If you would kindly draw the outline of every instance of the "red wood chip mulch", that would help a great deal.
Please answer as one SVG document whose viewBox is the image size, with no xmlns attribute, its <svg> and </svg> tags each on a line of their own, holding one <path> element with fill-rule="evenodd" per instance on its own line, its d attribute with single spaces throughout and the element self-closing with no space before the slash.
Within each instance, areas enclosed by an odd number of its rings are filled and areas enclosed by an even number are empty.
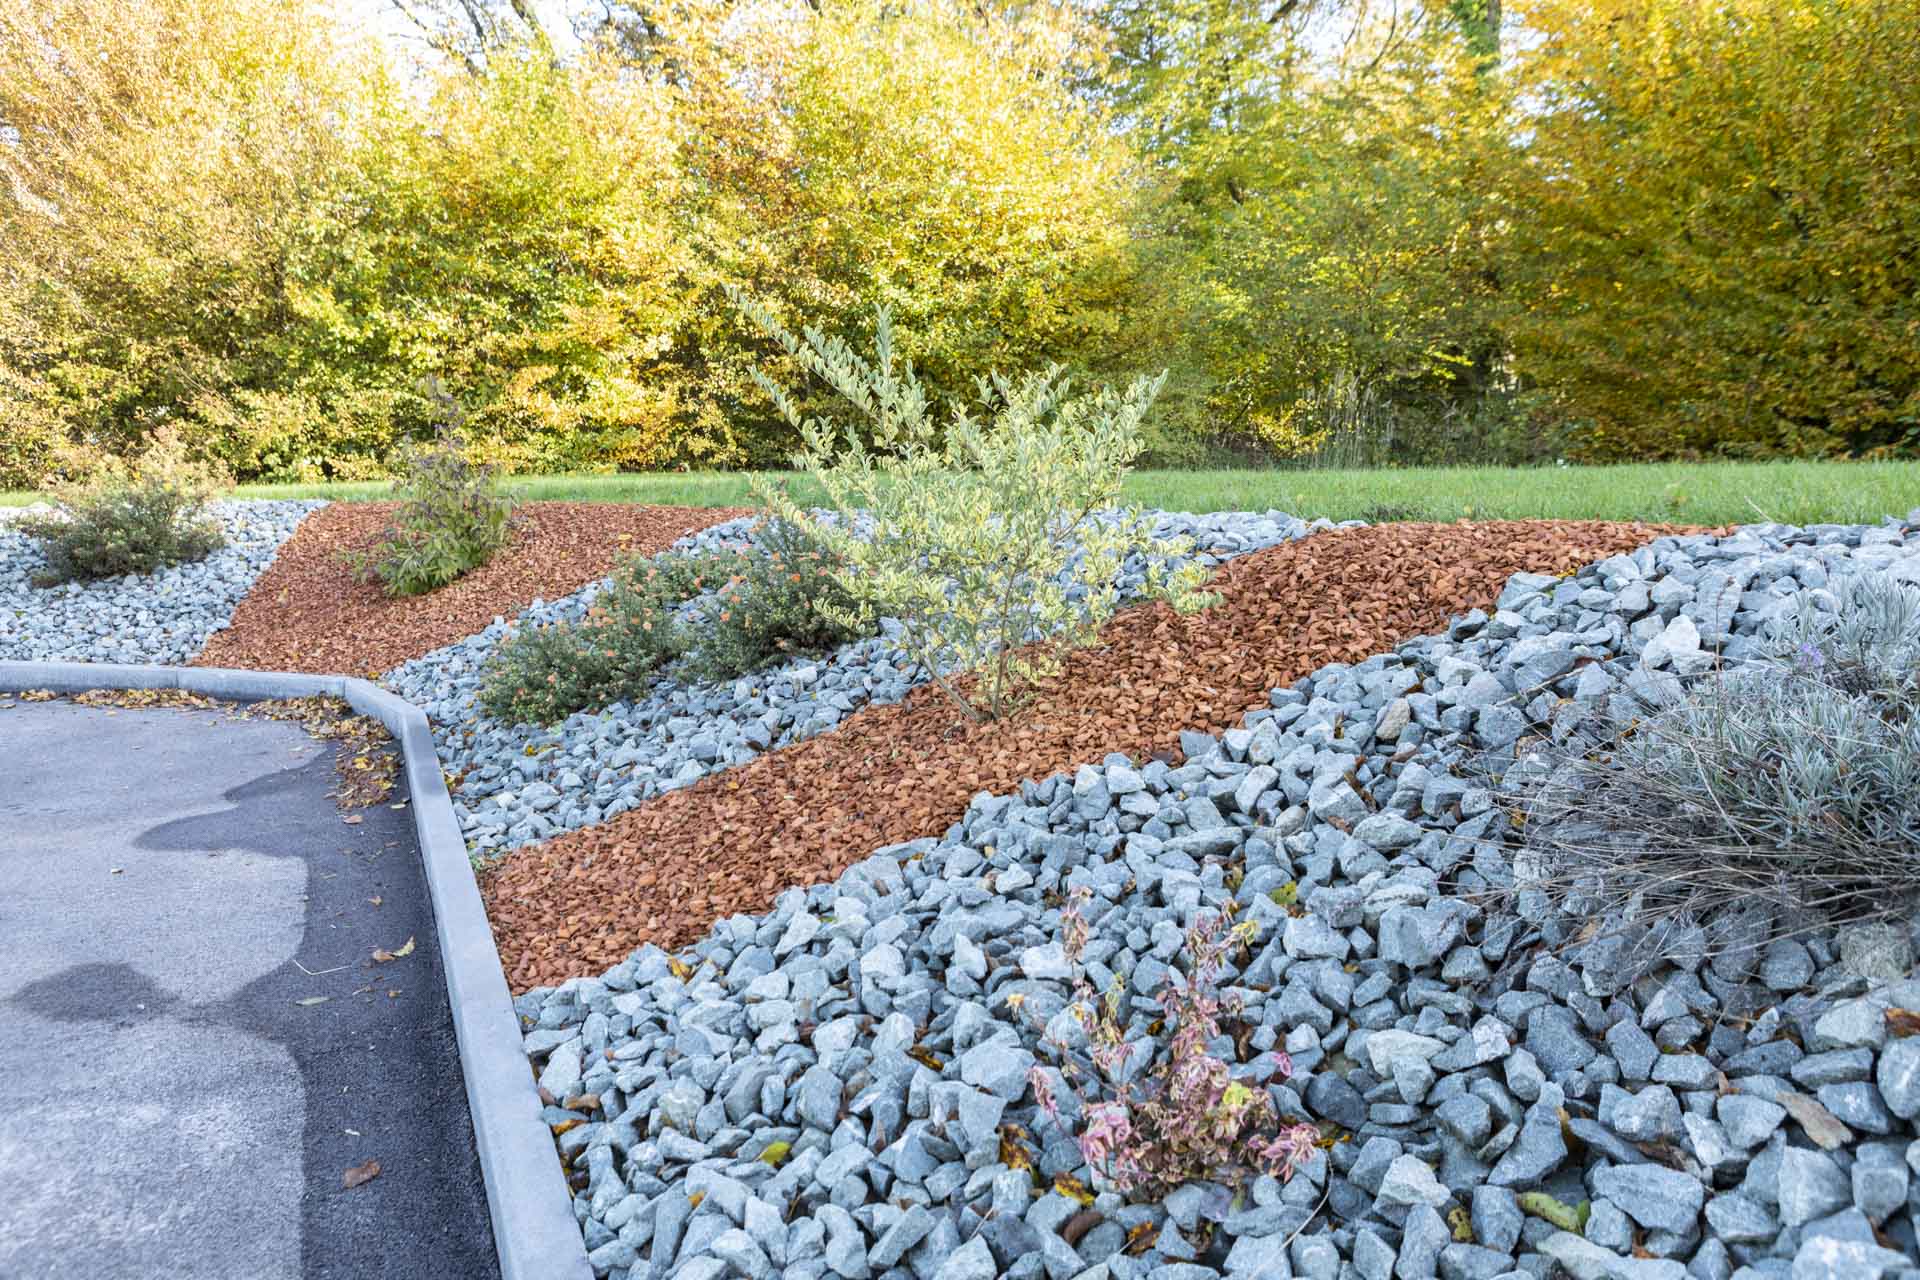
<svg viewBox="0 0 1920 1280">
<path fill-rule="evenodd" d="M 657 553 L 682 536 L 750 512 L 740 508 L 694 508 L 572 502 L 531 502 L 516 508 L 517 525 L 509 543 L 486 565 L 425 596 L 390 599 L 376 583 L 356 582 L 341 553 L 370 548 L 382 536 L 396 503 L 341 503 L 320 509 L 303 521 L 236 610 L 229 628 L 214 634 L 194 665 L 376 677 L 402 663 L 483 630 L 497 616 L 512 617 L 537 597 L 555 600 L 607 574 L 619 555 Z"/>
<path fill-rule="evenodd" d="M 1020 712 L 996 724 L 966 724 L 938 690 L 923 686 L 898 705 L 865 707 L 829 733 L 771 753 L 591 827 L 510 854 L 484 876 L 484 892 L 509 981 L 516 991 L 604 970 L 648 940 L 672 949 L 693 942 L 729 913 L 765 911 L 785 887 L 829 881 L 880 846 L 945 832 L 979 791 L 999 793 L 1121 750 L 1137 758 L 1177 749 L 1180 729 L 1220 732 L 1267 702 L 1268 694 L 1331 662 L 1356 662 L 1444 626 L 1450 617 L 1492 604 L 1509 575 L 1521 571 L 1565 573 L 1680 529 L 1604 522 L 1492 522 L 1454 525 L 1393 524 L 1324 533 L 1228 561 L 1212 581 L 1223 603 L 1185 619 L 1161 604 L 1126 609 Z"/>
</svg>

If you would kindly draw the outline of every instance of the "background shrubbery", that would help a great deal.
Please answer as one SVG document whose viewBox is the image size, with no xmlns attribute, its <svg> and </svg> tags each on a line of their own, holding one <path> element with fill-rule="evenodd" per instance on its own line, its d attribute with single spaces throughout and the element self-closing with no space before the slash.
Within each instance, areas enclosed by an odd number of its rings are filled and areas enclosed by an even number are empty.
<svg viewBox="0 0 1920 1280">
<path fill-rule="evenodd" d="M 936 400 L 959 396 L 982 369 L 1063 367 L 1109 380 L 1170 369 L 1147 449 L 1161 463 L 1228 457 L 1350 463 L 1901 453 L 1920 451 L 1920 43 L 1920 0 L 1476 0 L 964 5 L 951 1 L 580 6 L 577 34 L 528 26 L 509 3 L 409 4 L 438 53 L 414 68 L 310 0 L 0 0 L 0 486 L 39 484 L 64 440 L 131 455 L 164 424 L 245 479 L 373 478 L 434 427 L 421 379 L 436 376 L 471 409 L 475 447 L 510 471 L 780 463 L 798 440 L 750 375 L 768 349 L 720 295 L 738 283 L 788 325 L 866 339 L 878 304 Z"/>
</svg>

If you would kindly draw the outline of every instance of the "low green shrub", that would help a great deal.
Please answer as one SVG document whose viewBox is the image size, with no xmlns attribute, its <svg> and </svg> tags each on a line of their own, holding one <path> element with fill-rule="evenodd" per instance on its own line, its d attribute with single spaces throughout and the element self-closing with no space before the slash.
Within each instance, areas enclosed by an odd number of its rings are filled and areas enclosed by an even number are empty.
<svg viewBox="0 0 1920 1280">
<path fill-rule="evenodd" d="M 858 634 L 833 616 L 847 605 L 832 557 L 795 526 L 775 519 L 760 527 L 751 548 L 690 555 L 671 553 L 623 562 L 582 620 L 520 628 L 494 655 L 482 686 L 481 705 L 492 717 L 515 722 L 554 722 L 574 712 L 641 698 L 667 669 L 691 679 L 727 680 L 796 655 L 829 651 Z"/>
<path fill-rule="evenodd" d="M 581 620 L 520 627 L 500 646 L 488 664 L 479 697 L 482 708 L 494 718 L 514 723 L 552 723 L 578 711 L 644 696 L 665 666 L 683 654 L 689 639 L 674 607 L 723 580 L 714 564 L 696 557 L 664 556 L 631 559 L 621 564 Z"/>
<path fill-rule="evenodd" d="M 215 495 L 232 482 L 216 465 L 192 460 L 176 432 L 162 429 L 139 459 L 130 464 L 109 457 L 89 460 L 81 478 L 55 489 L 56 512 L 19 521 L 16 528 L 39 542 L 48 566 L 33 578 L 39 586 L 153 572 L 164 567 L 201 560 L 225 543 L 224 532 L 207 510 Z"/>
<path fill-rule="evenodd" d="M 896 358 L 888 312 L 877 312 L 875 356 L 871 361 L 813 330 L 798 338 L 761 306 L 733 291 L 732 300 L 799 369 L 826 384 L 854 411 L 844 423 L 805 417 L 786 391 L 756 371 L 756 380 L 806 442 L 794 463 L 817 481 L 835 518 L 823 521 L 764 485 L 760 496 L 777 515 L 812 536 L 839 563 L 833 572 L 850 604 L 821 601 L 822 612 L 845 627 L 868 628 L 884 617 L 901 621 L 904 647 L 965 715 L 978 721 L 999 717 L 1019 702 L 1032 681 L 1057 670 L 1069 650 L 1090 643 L 1118 605 L 1117 575 L 1129 551 L 1144 551 L 1154 565 L 1145 592 L 1187 612 L 1205 606 L 1204 569 L 1171 564 L 1189 545 L 1157 538 L 1139 512 L 1117 510 L 1122 482 L 1142 449 L 1141 427 L 1165 377 L 1077 396 L 1057 367 L 1013 381 L 995 375 L 977 383 L 984 419 L 956 406 L 942 427 L 912 367 Z"/>
<path fill-rule="evenodd" d="M 488 563 L 510 538 L 513 500 L 496 489 L 494 467 L 472 462 L 460 428 L 461 414 L 453 398 L 435 388 L 430 393 L 441 406 L 442 418 L 430 445 L 404 447 L 394 492 L 403 500 L 392 524 L 374 549 L 348 553 L 348 562 L 363 580 L 377 579 L 391 596 L 418 596 L 433 591 Z"/>
<path fill-rule="evenodd" d="M 837 576 L 841 562 L 802 527 L 776 518 L 765 523 L 758 532 L 757 547 L 715 567 L 725 572 L 725 581 L 699 621 L 696 638 L 689 644 L 683 666 L 688 675 L 711 680 L 731 679 L 795 655 L 830 651 L 862 634 L 854 623 L 855 603 Z"/>
<path fill-rule="evenodd" d="M 1698 920 L 1727 908 L 1769 908 L 1781 921 L 1862 919 L 1909 909 L 1920 888 L 1920 587 L 1872 573 L 1837 580 L 1830 609 L 1809 592 L 1797 612 L 1768 626 L 1759 659 L 1704 676 L 1676 703 L 1621 729 L 1599 749 L 1562 762 L 1527 804 L 1527 880 L 1574 896 L 1584 914 L 1629 908 L 1638 918 L 1684 915 Z"/>
</svg>

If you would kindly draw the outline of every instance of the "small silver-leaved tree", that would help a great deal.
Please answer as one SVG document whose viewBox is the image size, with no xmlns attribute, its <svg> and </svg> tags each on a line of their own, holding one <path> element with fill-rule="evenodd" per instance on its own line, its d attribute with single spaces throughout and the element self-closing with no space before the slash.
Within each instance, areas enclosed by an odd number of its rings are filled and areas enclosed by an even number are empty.
<svg viewBox="0 0 1920 1280">
<path fill-rule="evenodd" d="M 805 442 L 794 464 L 817 479 L 834 518 L 823 521 L 768 484 L 758 494 L 780 517 L 810 530 L 840 562 L 839 578 L 855 603 L 844 622 L 861 627 L 891 617 L 904 627 L 902 645 L 970 719 L 993 719 L 1010 709 L 1033 680 L 1056 672 L 1065 652 L 1090 642 L 1119 605 L 1118 578 L 1130 552 L 1140 552 L 1148 567 L 1140 592 L 1186 613 L 1206 606 L 1205 569 L 1184 558 L 1188 540 L 1155 538 L 1151 522 L 1135 510 L 1117 510 L 1123 479 L 1141 450 L 1141 426 L 1165 377 L 1077 394 L 1057 366 L 1013 380 L 995 374 L 979 381 L 980 415 L 955 405 L 941 424 L 910 364 L 896 357 L 889 314 L 879 310 L 872 359 L 812 329 L 797 337 L 760 305 L 733 290 L 734 305 L 783 349 L 797 367 L 837 392 L 851 412 L 836 421 L 803 414 L 788 392 L 760 373 L 754 376 Z"/>
</svg>

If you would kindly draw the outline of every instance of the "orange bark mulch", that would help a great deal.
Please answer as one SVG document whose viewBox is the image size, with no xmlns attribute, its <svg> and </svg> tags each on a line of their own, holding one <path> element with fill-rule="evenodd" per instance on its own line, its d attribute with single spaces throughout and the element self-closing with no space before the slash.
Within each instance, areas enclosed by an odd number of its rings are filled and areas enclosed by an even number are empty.
<svg viewBox="0 0 1920 1280">
<path fill-rule="evenodd" d="M 606 823 L 513 852 L 483 876 L 483 891 L 510 984 L 516 992 L 612 967 L 644 941 L 675 948 L 695 941 L 729 913 L 765 911 L 786 887 L 829 881 L 882 845 L 944 833 L 978 792 L 1009 793 L 1024 779 L 1041 779 L 1119 750 L 1135 757 L 1177 751 L 1180 730 L 1223 731 L 1268 702 L 1268 694 L 1331 662 L 1355 662 L 1442 627 L 1454 616 L 1491 604 L 1514 572 L 1565 573 L 1681 529 L 1621 523 L 1532 521 L 1445 525 L 1391 524 L 1322 533 L 1228 561 L 1212 580 L 1223 602 L 1189 618 L 1157 604 L 1126 609 L 1020 712 L 995 724 L 967 724 L 939 690 L 923 686 L 899 704 L 864 708 L 831 731 L 653 800 Z"/>
<path fill-rule="evenodd" d="M 398 665 L 483 630 L 497 615 L 510 618 L 537 598 L 556 600 L 609 573 L 619 556 L 660 552 L 680 537 L 751 512 L 742 508 L 695 508 L 583 502 L 533 502 L 518 506 L 512 539 L 488 563 L 443 588 L 419 597 L 390 598 L 377 583 L 357 582 L 342 553 L 369 549 L 378 542 L 397 504 L 337 502 L 317 511 L 304 520 L 236 610 L 229 628 L 214 634 L 194 665 L 376 677 Z"/>
</svg>

